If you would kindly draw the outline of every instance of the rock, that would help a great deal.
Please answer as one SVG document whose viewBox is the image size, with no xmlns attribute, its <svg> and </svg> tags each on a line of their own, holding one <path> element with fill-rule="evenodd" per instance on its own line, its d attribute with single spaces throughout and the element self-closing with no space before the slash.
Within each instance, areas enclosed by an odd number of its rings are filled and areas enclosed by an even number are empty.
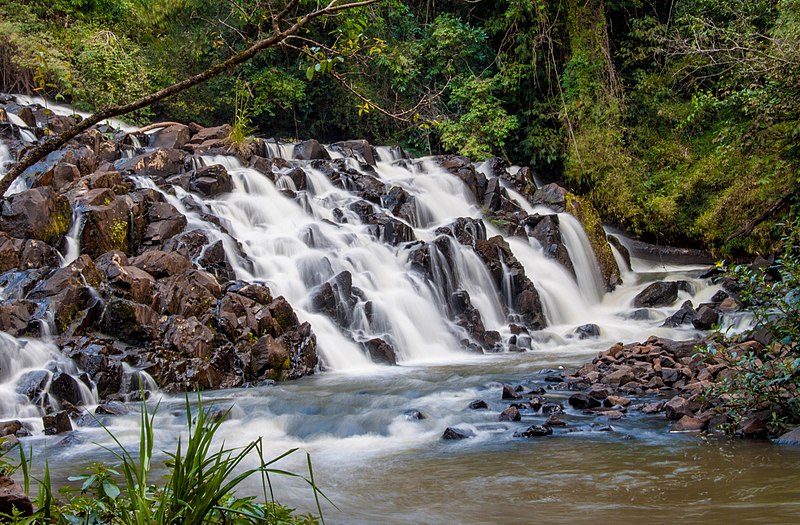
<svg viewBox="0 0 800 525">
<path fill-rule="evenodd" d="M 142 244 L 149 246 L 159 246 L 172 237 L 179 233 L 186 227 L 187 219 L 173 206 L 165 202 L 155 202 L 151 204 L 147 214 L 148 223 L 143 235 Z"/>
<path fill-rule="evenodd" d="M 414 409 L 410 409 L 403 413 L 407 420 L 415 421 L 419 421 L 427 419 L 423 413 L 418 410 Z"/>
<path fill-rule="evenodd" d="M 596 399 L 585 393 L 581 393 L 583 392 L 571 395 L 568 400 L 569 404 L 573 407 L 580 410 L 593 408 L 601 406 L 601 403 Z"/>
<path fill-rule="evenodd" d="M 207 197 L 214 197 L 222 193 L 230 193 L 233 189 L 233 182 L 231 177 L 222 165 L 217 164 L 204 167 L 192 174 L 190 181 L 190 190 L 203 194 Z"/>
<path fill-rule="evenodd" d="M 703 305 L 698 309 L 696 317 L 691 321 L 694 327 L 700 330 L 708 330 L 713 328 L 719 321 L 719 313 L 713 308 L 706 305 Z"/>
<path fill-rule="evenodd" d="M 736 433 L 739 434 L 746 438 L 757 439 L 766 439 L 768 436 L 768 430 L 764 421 L 758 418 L 751 418 L 742 425 Z"/>
<path fill-rule="evenodd" d="M 555 427 L 564 427 L 568 424 L 556 416 L 550 415 L 545 422 L 544 426 Z"/>
<path fill-rule="evenodd" d="M 557 261 L 574 276 L 575 271 L 567 249 L 562 239 L 559 223 L 558 215 L 530 215 L 523 222 L 527 234 L 539 242 L 546 256 Z"/>
<path fill-rule="evenodd" d="M 447 440 L 461 440 L 471 438 L 475 436 L 474 432 L 469 429 L 462 429 L 451 427 L 447 427 L 442 435 L 442 439 Z"/>
<path fill-rule="evenodd" d="M 521 415 L 519 411 L 516 407 L 512 406 L 504 409 L 499 416 L 498 421 L 504 421 L 513 422 L 521 420 Z"/>
<path fill-rule="evenodd" d="M 190 139 L 190 130 L 188 126 L 180 124 L 174 124 L 169 126 L 159 129 L 149 135 L 149 148 L 181 149 Z"/>
<path fill-rule="evenodd" d="M 116 415 L 114 416 L 124 415 L 128 414 L 130 411 L 127 406 L 123 403 L 116 401 L 110 401 L 97 406 L 95 410 L 95 415 Z"/>
<path fill-rule="evenodd" d="M 610 408 L 611 407 L 619 406 L 620 407 L 625 407 L 629 406 L 632 402 L 629 398 L 625 397 L 617 396 L 610 395 L 605 398 L 603 405 Z"/>
<path fill-rule="evenodd" d="M 797 428 L 781 435 L 781 436 L 774 440 L 774 443 L 782 445 L 800 446 L 800 427 Z M 0 429 L 0 435 L 3 433 Z"/>
<path fill-rule="evenodd" d="M 192 267 L 191 261 L 185 257 L 176 253 L 157 250 L 150 250 L 145 252 L 141 255 L 130 260 L 130 265 L 134 266 L 144 271 L 158 279 L 175 275 L 183 272 Z"/>
<path fill-rule="evenodd" d="M 342 141 L 331 144 L 331 147 L 336 149 L 346 156 L 353 157 L 364 163 L 375 166 L 378 156 L 375 150 L 367 141 L 362 139 L 363 140 L 354 140 Z"/>
<path fill-rule="evenodd" d="M 187 153 L 184 151 L 176 149 L 166 149 L 162 148 L 157 150 L 140 155 L 128 160 L 122 160 L 115 163 L 115 168 L 122 172 L 128 170 L 134 171 L 137 175 L 147 177 L 163 178 L 183 172 Z"/>
<path fill-rule="evenodd" d="M 472 401 L 468 406 L 469 409 L 476 410 L 489 409 L 489 407 L 487 403 L 483 400 L 478 400 Z"/>
<path fill-rule="evenodd" d="M 25 493 L 23 487 L 19 485 L 10 477 L 4 475 L 0 477 L 0 515 L 12 516 L 15 513 L 22 517 L 28 517 L 33 515 L 33 504 L 31 500 Z"/>
<path fill-rule="evenodd" d="M 32 238 L 51 243 L 68 232 L 71 223 L 72 211 L 67 199 L 49 187 L 39 187 L 30 189 L 2 199 L 2 209 L 0 215 L 0 229 L 12 237 L 23 239 Z"/>
<path fill-rule="evenodd" d="M 547 425 L 533 425 L 524 431 L 513 435 L 516 437 L 530 438 L 537 437 L 542 437 L 552 435 L 553 431 L 551 427 Z"/>
<path fill-rule="evenodd" d="M 52 379 L 49 390 L 50 394 L 62 403 L 67 402 L 75 406 L 82 405 L 83 401 L 80 386 L 75 378 L 66 373 L 55 373 Z"/>
<path fill-rule="evenodd" d="M 707 428 L 708 422 L 689 415 L 685 415 L 673 423 L 670 429 L 671 432 L 678 432 L 701 431 Z"/>
<path fill-rule="evenodd" d="M 0 422 L 0 436 L 5 436 L 14 435 L 21 430 L 23 427 L 22 423 L 18 420 L 13 420 L 11 421 Z"/>
<path fill-rule="evenodd" d="M 294 146 L 293 155 L 292 155 L 294 159 L 305 160 L 312 160 L 317 159 L 326 160 L 330 160 L 330 156 L 323 146 L 318 141 L 311 139 L 297 144 Z"/>
<path fill-rule="evenodd" d="M 202 317 L 217 301 L 221 294 L 221 288 L 215 277 L 207 272 L 190 269 L 159 282 L 157 288 L 160 299 L 160 306 L 163 313 L 174 315 Z"/>
<path fill-rule="evenodd" d="M 72 431 L 72 426 L 67 411 L 63 410 L 51 415 L 47 415 L 43 416 L 44 432 L 47 435 L 54 435 Z"/>
<path fill-rule="evenodd" d="M 676 282 L 655 282 L 647 287 L 634 298 L 633 306 L 637 308 L 648 307 L 648 308 L 655 307 L 669 306 L 677 300 L 678 286 Z"/>
<path fill-rule="evenodd" d="M 600 336 L 600 329 L 598 325 L 594 324 L 587 324 L 576 327 L 575 334 L 577 334 L 579 339 L 595 338 Z"/>
<path fill-rule="evenodd" d="M 536 190 L 532 199 L 532 204 L 542 204 L 549 207 L 557 212 L 562 212 L 566 210 L 567 195 L 568 193 L 566 189 L 555 183 L 551 183 L 541 187 Z"/>
<path fill-rule="evenodd" d="M 684 302 L 679 310 L 665 320 L 662 326 L 676 327 L 685 324 L 689 324 L 694 322 L 697 315 L 694 309 L 692 302 L 688 300 Z"/>
<path fill-rule="evenodd" d="M 692 411 L 690 407 L 689 401 L 684 398 L 679 396 L 676 396 L 665 403 L 663 409 L 668 420 L 678 420 L 685 416 L 692 416 Z"/>
<path fill-rule="evenodd" d="M 397 365 L 397 359 L 394 348 L 381 338 L 373 338 L 365 343 L 364 345 L 370 357 L 373 362 L 391 365 Z"/>
<path fill-rule="evenodd" d="M 642 413 L 647 414 L 655 414 L 663 410 L 664 406 L 664 402 L 656 402 L 654 403 L 645 404 L 641 409 Z"/>
<path fill-rule="evenodd" d="M 609 420 L 617 420 L 621 419 L 625 417 L 625 415 L 622 411 L 610 410 L 611 411 L 606 411 L 601 414 L 606 417 Z"/>
<path fill-rule="evenodd" d="M 518 399 L 522 397 L 513 389 L 510 385 L 504 384 L 502 390 L 502 399 L 506 400 L 509 399 Z"/>
<path fill-rule="evenodd" d="M 542 405 L 541 410 L 543 414 L 559 414 L 563 413 L 563 405 L 556 403 L 546 403 Z"/>
<path fill-rule="evenodd" d="M 635 380 L 635 375 L 632 368 L 628 366 L 622 365 L 614 371 L 607 374 L 603 377 L 602 382 L 613 387 L 620 387 Z"/>
</svg>

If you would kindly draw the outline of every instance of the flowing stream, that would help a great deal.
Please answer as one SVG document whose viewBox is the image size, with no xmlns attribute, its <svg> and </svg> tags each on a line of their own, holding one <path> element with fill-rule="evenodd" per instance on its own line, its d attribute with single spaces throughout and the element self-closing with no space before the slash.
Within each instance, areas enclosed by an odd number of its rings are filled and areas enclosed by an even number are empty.
<svg viewBox="0 0 800 525">
<path fill-rule="evenodd" d="M 632 412 L 620 423 L 566 409 L 567 430 L 540 440 L 517 439 L 513 434 L 547 417 L 527 412 L 519 423 L 498 423 L 497 414 L 509 404 L 501 399 L 502 384 L 545 385 L 546 369 L 579 366 L 617 342 L 643 341 L 653 335 L 685 340 L 697 334 L 693 329 L 660 326 L 677 307 L 651 309 L 649 319 L 631 319 L 633 297 L 655 279 L 687 280 L 695 293 L 681 292 L 677 304 L 689 298 L 697 304 L 708 301 L 717 289 L 698 277 L 704 268 L 682 266 L 666 267 L 634 259 L 633 271 L 623 271 L 624 284 L 605 294 L 585 233 L 575 218 L 559 214 L 562 234 L 577 277 L 544 255 L 537 243 L 509 237 L 509 246 L 540 293 L 549 326 L 532 334 L 526 352 L 477 355 L 459 351 L 459 329 L 447 317 L 443 291 L 466 290 L 488 329 L 499 331 L 504 341 L 510 336 L 502 290 L 496 289 L 486 268 L 473 250 L 452 241 L 449 261 L 432 252 L 433 284 L 409 269 L 410 244 L 394 247 L 377 241 L 353 209 L 361 199 L 332 181 L 311 163 L 304 164 L 305 189 L 300 189 L 288 169 L 275 175 L 275 182 L 231 157 L 203 157 L 202 165 L 223 164 L 234 179 L 234 192 L 211 199 L 175 188 L 164 197 L 188 218 L 188 229 L 201 229 L 212 243 L 220 240 L 238 279 L 266 281 L 275 295 L 285 295 L 301 319 L 313 325 L 325 372 L 274 386 L 204 393 L 205 404 L 233 409 L 219 431 L 228 446 L 238 446 L 262 436 L 269 456 L 298 446 L 312 455 L 317 483 L 339 509 L 324 504 L 326 523 L 363 524 L 605 523 L 615 519 L 648 523 L 699 522 L 717 524 L 758 522 L 793 523 L 800 521 L 800 451 L 762 443 L 745 443 L 669 433 L 667 421 Z M 482 218 L 482 211 L 462 182 L 429 160 L 409 162 L 379 148 L 380 160 L 370 174 L 388 186 L 397 186 L 416 198 L 410 225 L 417 240 L 436 240 L 436 230 L 459 217 Z M 60 360 L 52 344 L 0 337 L 0 357 L 8 363 L 27 348 L 26 358 L 0 375 L 5 403 L 0 405 L 0 419 L 17 418 L 35 422 L 39 414 L 19 399 L 19 379 L 32 369 L 53 369 Z M 47 449 L 54 478 L 74 475 L 76 466 L 113 459 L 97 445 L 113 445 L 103 430 L 90 424 L 63 438 L 38 435 L 25 440 L 38 451 Z M 341 326 L 311 309 L 310 297 L 321 284 L 346 271 L 362 296 Z M 154 427 L 159 448 L 172 451 L 185 429 L 184 397 L 156 395 L 162 401 Z M 314 510 L 312 493 L 300 481 L 275 479 L 278 499 L 305 512 Z M 400 367 L 375 366 L 365 355 L 359 343 L 382 336 L 395 347 Z M 138 447 L 138 417 L 134 414 L 104 420 L 123 445 Z M 448 425 L 471 429 L 477 437 L 459 442 L 442 441 L 441 434 Z M 574 329 L 589 322 L 599 325 L 600 337 L 580 339 Z M 280 466 L 302 472 L 306 457 L 296 454 L 282 461 Z M 289 157 L 287 145 L 268 144 L 274 156 Z M 484 398 L 490 410 L 468 410 L 469 402 Z M 65 263 L 79 255 L 79 244 L 70 245 Z M 343 159 L 354 172 L 363 169 L 354 159 Z M 568 393 L 551 391 L 546 395 L 564 401 Z M 78 238 L 80 215 L 77 209 L 72 224 Z M 151 180 L 139 178 L 137 184 L 157 189 Z M 499 233 L 487 222 L 487 238 Z M 244 490 L 259 492 L 255 482 Z M 525 200 L 509 190 L 511 199 Z"/>
</svg>

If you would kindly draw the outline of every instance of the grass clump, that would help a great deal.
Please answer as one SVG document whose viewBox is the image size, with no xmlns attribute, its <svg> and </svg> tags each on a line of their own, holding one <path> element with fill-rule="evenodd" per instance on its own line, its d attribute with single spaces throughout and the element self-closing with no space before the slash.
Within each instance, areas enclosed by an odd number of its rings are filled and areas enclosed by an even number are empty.
<svg viewBox="0 0 800 525">
<path fill-rule="evenodd" d="M 220 414 L 199 406 L 194 420 L 187 397 L 186 407 L 188 439 L 179 439 L 175 452 L 167 452 L 167 475 L 158 483 L 150 479 L 155 441 L 154 436 L 154 419 L 158 406 L 150 413 L 142 403 L 139 449 L 134 452 L 129 450 L 106 428 L 116 447 L 104 447 L 121 462 L 113 468 L 102 464 L 92 465 L 84 475 L 69 477 L 70 481 L 82 483 L 80 489 L 68 489 L 60 502 L 53 493 L 49 469 L 46 464 L 42 479 L 38 481 L 38 495 L 35 503 L 36 511 L 30 516 L 13 515 L 0 516 L 0 521 L 23 525 L 40 525 L 47 524 L 70 525 L 82 524 L 145 525 L 189 524 L 206 525 L 240 525 L 259 524 L 282 525 L 314 525 L 322 523 L 320 497 L 325 498 L 315 484 L 310 458 L 306 452 L 308 476 L 277 468 L 276 463 L 301 451 L 292 449 L 274 458 L 266 458 L 261 437 L 240 448 L 214 447 L 214 437 L 229 411 Z M 313 492 L 319 516 L 297 514 L 274 500 L 272 480 L 273 474 L 303 479 Z M 259 497 L 238 495 L 234 492 L 246 480 L 254 476 L 260 476 L 263 492 Z M 30 478 L 28 461 L 20 446 L 25 491 L 29 493 Z M 245 459 L 255 454 L 259 466 L 252 468 L 241 468 Z"/>
</svg>

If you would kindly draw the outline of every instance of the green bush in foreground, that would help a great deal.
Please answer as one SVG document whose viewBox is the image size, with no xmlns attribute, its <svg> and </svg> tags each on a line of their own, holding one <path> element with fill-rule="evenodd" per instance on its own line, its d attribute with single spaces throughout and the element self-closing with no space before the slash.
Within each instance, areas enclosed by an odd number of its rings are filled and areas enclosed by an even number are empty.
<svg viewBox="0 0 800 525">
<path fill-rule="evenodd" d="M 706 358 L 720 358 L 730 366 L 730 373 L 717 381 L 708 392 L 709 396 L 722 401 L 722 406 L 738 423 L 750 413 L 771 410 L 773 431 L 780 431 L 787 424 L 800 423 L 800 218 L 792 223 L 786 226 L 783 251 L 771 267 L 756 269 L 742 265 L 727 267 L 726 274 L 740 287 L 738 295 L 743 307 L 753 313 L 753 328 L 747 333 L 729 338 L 724 338 L 720 347 L 710 344 L 700 352 Z M 758 331 L 761 339 L 767 338 L 771 343 L 765 346 L 749 344 L 745 341 Z"/>
<path fill-rule="evenodd" d="M 212 449 L 212 441 L 227 413 L 220 415 L 199 406 L 194 421 L 187 398 L 186 409 L 189 434 L 185 444 L 181 438 L 174 453 L 167 453 L 167 474 L 161 483 L 150 482 L 154 442 L 154 417 L 158 407 L 151 413 L 142 404 L 140 442 L 137 456 L 126 449 L 110 431 L 106 429 L 117 447 L 106 449 L 121 461 L 116 469 L 100 464 L 92 465 L 85 475 L 69 477 L 69 481 L 82 481 L 79 493 L 74 489 L 65 490 L 64 501 L 58 501 L 53 493 L 49 470 L 46 464 L 43 477 L 38 482 L 37 511 L 31 516 L 0 516 L 0 521 L 23 525 L 57 524 L 62 525 L 120 525 L 215 524 L 238 525 L 252 524 L 295 525 L 315 525 L 325 520 L 311 515 L 295 516 L 294 511 L 274 501 L 271 476 L 275 474 L 302 479 L 311 487 L 321 517 L 320 496 L 324 497 L 315 484 L 310 459 L 307 453 L 308 477 L 274 467 L 277 462 L 300 451 L 292 449 L 272 459 L 265 459 L 262 438 L 257 439 L 238 449 L 225 448 L 224 443 L 217 449 Z M 261 477 L 263 492 L 261 499 L 252 496 L 240 497 L 233 492 L 244 480 L 256 475 Z M 30 481 L 29 462 L 20 446 L 21 461 L 25 490 L 29 492 Z M 243 470 L 239 468 L 244 460 L 253 453 L 259 459 L 259 467 Z"/>
</svg>

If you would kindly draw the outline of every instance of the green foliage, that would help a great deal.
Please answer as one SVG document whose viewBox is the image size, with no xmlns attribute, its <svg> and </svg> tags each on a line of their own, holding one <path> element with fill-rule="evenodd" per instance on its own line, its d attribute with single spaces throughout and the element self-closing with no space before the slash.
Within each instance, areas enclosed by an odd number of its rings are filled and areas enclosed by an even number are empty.
<svg viewBox="0 0 800 525">
<path fill-rule="evenodd" d="M 296 515 L 294 511 L 275 502 L 272 493 L 272 475 L 287 476 L 304 480 L 310 486 L 320 511 L 319 498 L 322 494 L 315 484 L 310 459 L 307 453 L 308 478 L 273 466 L 288 456 L 298 453 L 298 449 L 292 449 L 272 459 L 266 459 L 261 437 L 239 449 L 226 448 L 224 444 L 214 449 L 215 436 L 228 413 L 219 414 L 204 408 L 199 401 L 194 415 L 187 396 L 186 409 L 188 439 L 179 439 L 175 452 L 167 453 L 167 474 L 163 483 L 155 483 L 150 479 L 155 441 L 154 432 L 154 419 L 158 406 L 150 413 L 142 403 L 139 448 L 136 453 L 127 450 L 110 431 L 106 430 L 117 447 L 107 449 L 121 462 L 118 467 L 112 468 L 99 464 L 92 465 L 85 475 L 69 477 L 70 481 L 81 482 L 78 496 L 66 490 L 67 503 L 57 505 L 52 492 L 49 468 L 45 465 L 44 475 L 38 485 L 37 510 L 32 517 L 6 516 L 10 523 L 29 525 L 57 524 L 61 525 L 84 524 L 144 525 L 187 524 L 232 524 L 315 525 L 322 520 L 310 515 Z M 251 496 L 237 496 L 234 492 L 241 483 L 252 476 L 262 477 L 263 494 L 260 501 Z M 245 469 L 243 462 L 251 456 L 257 457 L 258 467 Z M 28 462 L 23 453 L 21 463 L 27 472 Z"/>
<path fill-rule="evenodd" d="M 773 411 L 777 423 L 800 423 L 800 220 L 787 224 L 783 252 L 770 268 L 753 269 L 749 266 L 737 265 L 727 268 L 727 276 L 737 284 L 739 298 L 745 308 L 753 314 L 754 331 L 765 333 L 773 342 L 763 349 L 738 342 L 741 337 L 737 336 L 724 341 L 719 349 L 714 343 L 702 350 L 700 355 L 709 359 L 720 358 L 730 366 L 731 373 L 715 384 L 708 393 L 712 397 L 723 399 L 723 408 L 738 421 L 753 411 L 768 409 Z"/>
<path fill-rule="evenodd" d="M 507 113 L 493 93 L 494 83 L 491 79 L 469 78 L 460 82 L 452 89 L 451 102 L 460 106 L 460 117 L 453 121 L 445 121 L 440 124 L 442 142 L 447 148 L 452 149 L 475 160 L 482 160 L 502 151 L 509 134 L 519 126 L 517 118 Z"/>
</svg>

